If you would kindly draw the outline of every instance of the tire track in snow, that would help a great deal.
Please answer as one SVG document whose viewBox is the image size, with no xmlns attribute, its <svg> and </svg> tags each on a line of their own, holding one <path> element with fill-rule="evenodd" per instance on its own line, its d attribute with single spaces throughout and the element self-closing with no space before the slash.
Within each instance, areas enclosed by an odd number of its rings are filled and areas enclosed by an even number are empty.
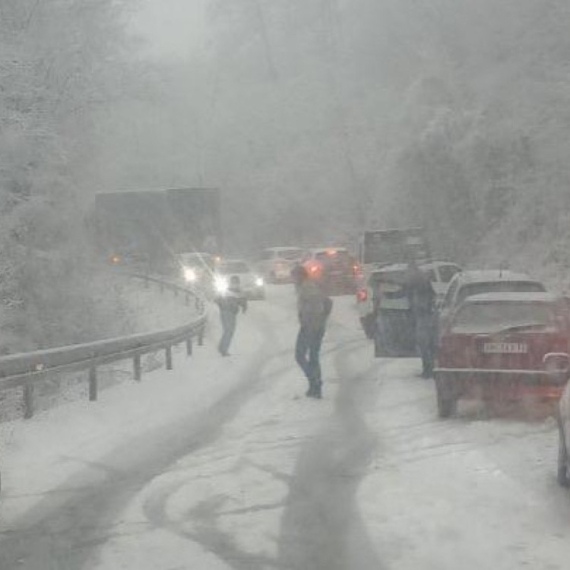
<svg viewBox="0 0 570 570">
<path fill-rule="evenodd" d="M 278 566 L 290 570 L 381 570 L 382 565 L 370 543 L 365 526 L 357 510 L 355 495 L 376 446 L 375 438 L 368 429 L 363 417 L 366 399 L 373 397 L 376 372 L 380 366 L 377 361 L 362 372 L 352 368 L 350 364 L 352 353 L 360 354 L 361 350 L 342 346 L 335 354 L 335 367 L 341 382 L 335 403 L 335 411 L 325 430 L 306 445 L 299 456 L 282 520 Z M 366 343 L 362 348 L 370 349 Z"/>
<path fill-rule="evenodd" d="M 165 470 L 178 459 L 210 444 L 218 438 L 225 424 L 234 417 L 256 388 L 262 377 L 259 372 L 267 362 L 276 357 L 274 347 L 279 345 L 271 319 L 258 313 L 256 326 L 264 331 L 264 342 L 242 375 L 241 381 L 212 407 L 197 415 L 174 423 L 156 433 L 131 442 L 127 446 L 119 448 L 100 461 L 104 464 L 124 466 L 121 470 L 109 470 L 104 481 L 94 486 L 81 489 L 86 474 L 81 472 L 63 483 L 62 489 L 80 489 L 69 496 L 56 490 L 44 499 L 19 522 L 18 529 L 6 532 L 0 543 L 0 568 L 8 570 L 81 570 L 96 548 L 113 536 L 114 520 L 146 483 Z M 54 495 L 61 495 L 61 500 L 54 500 Z"/>
</svg>

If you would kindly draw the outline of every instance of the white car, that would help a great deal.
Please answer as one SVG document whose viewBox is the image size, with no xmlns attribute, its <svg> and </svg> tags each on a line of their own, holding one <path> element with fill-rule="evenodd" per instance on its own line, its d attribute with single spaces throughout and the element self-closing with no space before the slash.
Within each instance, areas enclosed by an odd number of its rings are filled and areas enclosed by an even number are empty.
<svg viewBox="0 0 570 570">
<path fill-rule="evenodd" d="M 181 270 L 183 280 L 190 285 L 197 286 L 204 288 L 208 288 L 211 284 L 215 266 L 215 258 L 211 254 L 199 252 L 186 252 L 178 254 L 178 258 Z"/>
<path fill-rule="evenodd" d="M 370 271 L 365 271 L 357 293 L 357 304 L 361 323 L 364 331 L 368 338 L 373 338 L 376 324 L 376 313 L 380 300 L 381 288 L 385 294 L 384 306 L 390 304 L 387 308 L 406 310 L 407 302 L 399 293 L 405 281 L 408 268 L 408 264 L 394 264 Z M 419 269 L 428 275 L 438 299 L 438 303 L 442 302 L 449 283 L 462 269 L 458 264 L 444 261 L 432 261 L 419 264 Z"/>
<path fill-rule="evenodd" d="M 273 247 L 262 250 L 259 261 L 256 264 L 256 268 L 267 281 L 273 283 L 288 283 L 292 281 L 292 269 L 302 261 L 305 253 L 303 249 L 298 247 Z"/>
<path fill-rule="evenodd" d="M 215 293 L 222 294 L 229 288 L 231 278 L 236 275 L 239 279 L 241 289 L 246 298 L 260 300 L 265 299 L 265 283 L 263 277 L 256 273 L 245 260 L 224 260 L 217 265 L 214 277 L 214 283 Z"/>
</svg>

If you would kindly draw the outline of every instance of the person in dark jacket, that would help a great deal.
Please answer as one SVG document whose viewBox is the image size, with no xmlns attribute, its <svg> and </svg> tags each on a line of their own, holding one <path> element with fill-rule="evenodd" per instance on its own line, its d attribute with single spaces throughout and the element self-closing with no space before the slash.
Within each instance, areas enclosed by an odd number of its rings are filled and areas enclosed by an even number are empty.
<svg viewBox="0 0 570 570">
<path fill-rule="evenodd" d="M 296 342 L 295 357 L 297 362 L 303 371 L 309 383 L 309 387 L 306 393 L 307 397 L 322 398 L 322 383 L 320 361 L 320 351 L 325 332 L 326 323 L 332 309 L 332 300 L 324 294 L 317 283 L 310 280 L 305 269 L 301 267 L 296 271 L 297 305 L 300 326 Z"/>
<path fill-rule="evenodd" d="M 433 374 L 436 350 L 437 334 L 436 294 L 428 276 L 419 269 L 415 263 L 411 263 L 409 269 L 409 276 L 407 286 L 407 292 L 415 327 L 416 342 L 422 361 L 422 378 L 431 378 Z"/>
<path fill-rule="evenodd" d="M 223 331 L 222 336 L 218 345 L 218 350 L 222 356 L 229 356 L 229 348 L 235 332 L 237 322 L 237 318 L 240 308 L 244 314 L 247 309 L 247 301 L 241 291 L 240 280 L 238 276 L 231 276 L 230 283 L 227 291 L 217 296 L 215 301 L 219 308 L 222 327 Z"/>
</svg>

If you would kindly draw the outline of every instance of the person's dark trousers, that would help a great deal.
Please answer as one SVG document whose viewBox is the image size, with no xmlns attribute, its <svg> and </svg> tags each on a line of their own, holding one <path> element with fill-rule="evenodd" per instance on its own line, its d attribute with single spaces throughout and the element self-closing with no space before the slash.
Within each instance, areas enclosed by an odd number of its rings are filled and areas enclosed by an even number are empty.
<svg viewBox="0 0 570 570">
<path fill-rule="evenodd" d="M 218 345 L 218 349 L 220 353 L 224 356 L 228 354 L 229 348 L 236 328 L 237 316 L 235 313 L 227 311 L 222 311 L 220 314 L 223 332 L 222 336 Z"/>
<path fill-rule="evenodd" d="M 422 376 L 430 379 L 433 375 L 436 348 L 437 334 L 437 317 L 431 314 L 421 315 L 416 317 L 416 337 L 417 345 L 422 361 Z"/>
<path fill-rule="evenodd" d="M 324 328 L 313 329 L 308 327 L 301 326 L 298 335 L 296 344 L 295 355 L 296 360 L 303 371 L 309 382 L 309 395 L 320 396 L 321 381 L 320 352 L 324 335 Z"/>
</svg>

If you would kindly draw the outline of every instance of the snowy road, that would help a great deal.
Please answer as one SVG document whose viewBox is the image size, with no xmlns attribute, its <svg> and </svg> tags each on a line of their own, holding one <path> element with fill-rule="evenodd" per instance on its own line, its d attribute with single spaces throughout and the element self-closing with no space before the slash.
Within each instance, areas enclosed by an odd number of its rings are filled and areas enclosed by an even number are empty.
<svg viewBox="0 0 570 570">
<path fill-rule="evenodd" d="M 570 561 L 570 498 L 554 481 L 556 435 L 552 421 L 529 422 L 512 419 L 483 419 L 468 409 L 451 422 L 436 419 L 433 386 L 417 377 L 417 360 L 373 360 L 371 347 L 361 336 L 351 299 L 337 299 L 324 349 L 323 371 L 326 382 L 324 401 L 306 400 L 301 376 L 291 358 L 296 327 L 292 291 L 275 287 L 266 303 L 254 303 L 241 322 L 231 359 L 218 359 L 211 342 L 188 361 L 178 354 L 174 373 L 152 372 L 141 385 L 125 385 L 106 391 L 97 406 L 83 402 L 65 405 L 31 420 L 2 427 L 6 446 L 1 464 L 5 483 L 0 524 L 0 569 L 53 570 L 190 570 L 280 570 L 456 569 L 567 568 Z"/>
</svg>

